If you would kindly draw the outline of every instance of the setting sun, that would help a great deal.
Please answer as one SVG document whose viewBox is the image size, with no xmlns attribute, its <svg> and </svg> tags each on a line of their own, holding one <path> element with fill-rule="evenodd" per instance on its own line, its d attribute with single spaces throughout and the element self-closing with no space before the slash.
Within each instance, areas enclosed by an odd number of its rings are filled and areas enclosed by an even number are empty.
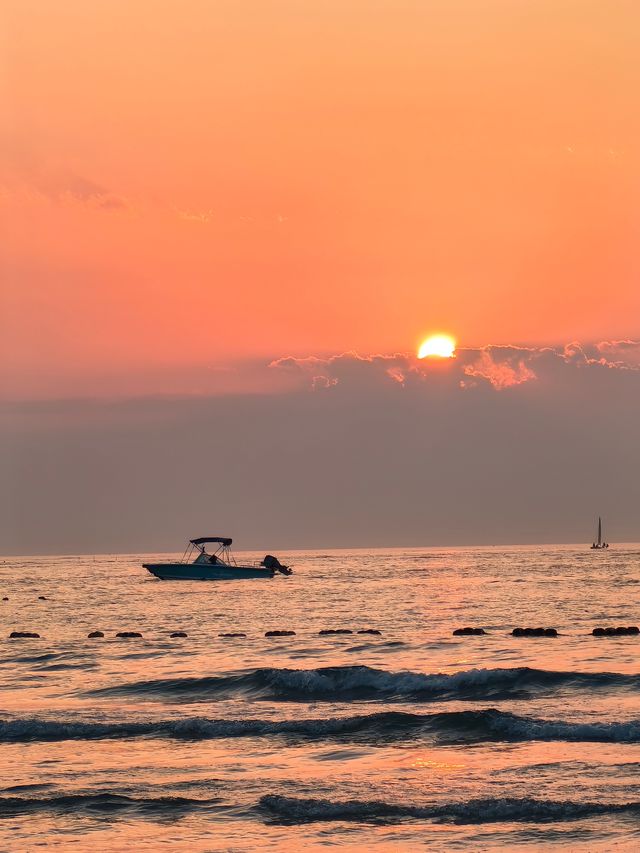
<svg viewBox="0 0 640 853">
<path fill-rule="evenodd" d="M 450 358 L 454 356 L 456 342 L 454 338 L 448 335 L 439 334 L 428 337 L 420 346 L 418 352 L 418 358 L 422 359 L 428 357 Z"/>
</svg>

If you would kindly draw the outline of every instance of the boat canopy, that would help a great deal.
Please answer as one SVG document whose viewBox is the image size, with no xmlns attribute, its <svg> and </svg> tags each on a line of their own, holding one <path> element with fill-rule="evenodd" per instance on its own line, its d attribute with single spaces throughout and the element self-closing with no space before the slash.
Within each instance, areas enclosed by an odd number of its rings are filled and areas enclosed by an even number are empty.
<svg viewBox="0 0 640 853">
<path fill-rule="evenodd" d="M 232 539 L 225 537 L 210 537 L 201 537 L 190 540 L 193 545 L 202 545 L 208 543 L 219 543 L 228 548 L 232 543 Z"/>
</svg>

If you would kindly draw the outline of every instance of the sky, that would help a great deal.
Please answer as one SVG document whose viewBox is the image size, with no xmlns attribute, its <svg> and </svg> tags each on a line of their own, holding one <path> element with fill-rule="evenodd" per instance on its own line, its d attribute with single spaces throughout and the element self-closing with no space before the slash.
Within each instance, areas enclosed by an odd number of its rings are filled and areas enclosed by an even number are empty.
<svg viewBox="0 0 640 853">
<path fill-rule="evenodd" d="M 588 540 L 598 512 L 609 515 L 612 537 L 640 540 L 636 515 L 638 454 L 630 432 L 640 388 L 639 329 L 640 65 L 640 7 L 635 1 L 545 0 L 161 0 L 6 0 L 0 13 L 0 86 L 5 107 L 0 117 L 0 414 L 3 516 L 0 533 L 5 553 L 177 549 L 183 540 L 219 523 L 253 548 L 268 539 L 283 548 Z M 437 330 L 455 335 L 459 350 L 447 364 L 417 362 L 415 352 L 426 335 Z"/>
</svg>

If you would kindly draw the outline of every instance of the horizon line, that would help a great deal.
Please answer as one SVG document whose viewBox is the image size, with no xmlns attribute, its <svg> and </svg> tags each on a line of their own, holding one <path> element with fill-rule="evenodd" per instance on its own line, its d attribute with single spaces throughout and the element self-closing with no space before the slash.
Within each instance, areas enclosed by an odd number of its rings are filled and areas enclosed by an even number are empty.
<svg viewBox="0 0 640 853">
<path fill-rule="evenodd" d="M 585 548 L 589 550 L 593 540 L 585 542 L 541 542 L 478 544 L 480 543 L 439 545 L 390 545 L 368 546 L 343 546 L 328 548 L 314 547 L 270 548 L 282 552 L 313 552 L 322 553 L 372 550 L 370 551 L 391 550 L 413 550 L 424 549 L 428 550 L 491 549 L 551 548 L 560 547 Z M 1 554 L 0 558 L 3 562 L 9 559 L 50 557 L 54 558 L 73 557 L 145 556 L 151 554 L 171 554 L 180 553 L 183 549 L 176 551 L 156 551 L 152 550 L 132 551 L 99 551 L 77 552 L 63 551 L 59 552 L 19 553 L 11 553 Z M 640 546 L 640 541 L 629 540 L 610 543 L 609 551 L 614 550 L 618 547 Z M 236 548 L 236 552 L 261 553 L 265 549 L 247 548 Z"/>
</svg>

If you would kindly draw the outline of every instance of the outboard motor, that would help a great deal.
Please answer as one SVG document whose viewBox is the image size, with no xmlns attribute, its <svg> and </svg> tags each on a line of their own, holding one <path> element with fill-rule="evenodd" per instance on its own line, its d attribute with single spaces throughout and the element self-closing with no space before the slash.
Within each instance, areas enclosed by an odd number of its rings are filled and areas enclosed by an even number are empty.
<svg viewBox="0 0 640 853">
<path fill-rule="evenodd" d="M 275 571 L 277 571 L 285 575 L 292 575 L 292 570 L 291 568 L 280 563 L 276 557 L 270 554 L 266 555 L 261 564 L 266 568 Z"/>
</svg>

